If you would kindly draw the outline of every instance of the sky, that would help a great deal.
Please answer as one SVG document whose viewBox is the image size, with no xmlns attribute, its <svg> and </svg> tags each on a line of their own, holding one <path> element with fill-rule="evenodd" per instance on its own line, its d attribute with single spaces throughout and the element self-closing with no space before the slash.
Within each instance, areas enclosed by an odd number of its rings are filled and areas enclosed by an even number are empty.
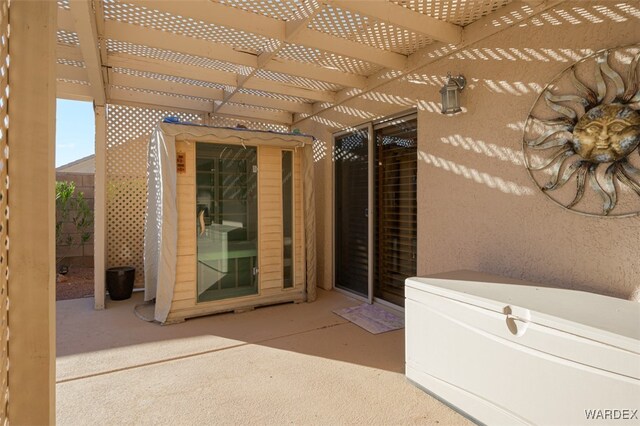
<svg viewBox="0 0 640 426">
<path fill-rule="evenodd" d="M 86 102 L 57 99 L 56 142 L 56 167 L 67 164 L 84 157 L 94 154 L 95 122 L 92 102 Z"/>
</svg>

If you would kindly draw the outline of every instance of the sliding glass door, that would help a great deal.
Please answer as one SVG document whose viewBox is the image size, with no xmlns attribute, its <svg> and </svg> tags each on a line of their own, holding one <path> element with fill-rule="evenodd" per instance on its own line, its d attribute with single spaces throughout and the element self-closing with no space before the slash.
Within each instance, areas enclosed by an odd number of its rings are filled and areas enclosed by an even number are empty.
<svg viewBox="0 0 640 426">
<path fill-rule="evenodd" d="M 375 142 L 375 162 L 376 166 L 374 184 L 376 226 L 374 226 L 375 240 L 374 248 L 375 254 L 374 296 L 400 306 L 404 306 L 404 279 L 416 275 L 417 249 L 417 203 L 416 199 L 417 179 L 417 120 L 414 118 L 387 122 L 374 127 Z"/>
<path fill-rule="evenodd" d="M 369 296 L 369 200 L 368 196 L 369 182 L 369 132 L 366 128 L 340 135 L 335 137 L 334 165 L 335 193 L 335 215 L 334 219 L 335 227 L 335 286 L 364 297 Z"/>
<path fill-rule="evenodd" d="M 335 286 L 371 301 L 375 298 L 400 306 L 404 306 L 404 279 L 416 274 L 417 252 L 417 204 L 416 200 L 417 180 L 417 121 L 414 115 L 383 121 L 364 128 L 336 135 L 334 139 L 334 166 L 335 214 L 334 219 L 335 243 L 334 248 Z"/>
</svg>

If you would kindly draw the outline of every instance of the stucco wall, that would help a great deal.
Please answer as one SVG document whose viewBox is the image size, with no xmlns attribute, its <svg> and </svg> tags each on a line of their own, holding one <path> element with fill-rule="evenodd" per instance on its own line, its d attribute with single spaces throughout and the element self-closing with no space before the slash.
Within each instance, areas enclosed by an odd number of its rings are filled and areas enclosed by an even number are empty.
<svg viewBox="0 0 640 426">
<path fill-rule="evenodd" d="M 465 49 L 462 53 L 446 57 L 420 70 L 402 81 L 392 82 L 359 99 L 347 102 L 341 109 L 294 125 L 317 137 L 325 153 L 316 159 L 318 228 L 318 284 L 326 288 L 332 285 L 331 260 L 332 165 L 330 151 L 331 132 L 418 105 L 419 146 L 418 181 L 418 275 L 458 269 L 471 269 L 571 288 L 585 289 L 626 298 L 640 283 L 639 240 L 640 221 L 638 217 L 622 219 L 587 217 L 563 210 L 537 189 L 525 169 L 521 151 L 522 127 L 531 106 L 546 83 L 575 61 L 597 50 L 639 42 L 640 2 L 568 2 L 533 21 L 501 32 Z M 439 90 L 448 71 L 465 75 L 470 83 L 461 96 L 465 112 L 454 116 L 444 116 L 439 113 Z"/>
</svg>

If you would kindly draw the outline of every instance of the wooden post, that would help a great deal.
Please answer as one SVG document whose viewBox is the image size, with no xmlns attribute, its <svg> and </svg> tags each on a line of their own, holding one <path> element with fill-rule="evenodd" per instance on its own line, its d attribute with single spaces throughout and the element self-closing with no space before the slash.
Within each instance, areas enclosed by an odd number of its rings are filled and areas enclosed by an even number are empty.
<svg viewBox="0 0 640 426">
<path fill-rule="evenodd" d="M 95 309 L 99 310 L 105 308 L 105 277 L 106 255 L 106 108 L 103 106 L 94 106 L 95 116 L 95 169 L 94 224 L 94 293 Z"/>
<path fill-rule="evenodd" d="M 10 7 L 10 33 L 9 49 L 11 60 L 9 75 L 10 96 L 8 106 L 10 121 L 8 133 L 10 152 L 8 164 L 10 179 L 9 198 L 10 218 L 9 237 L 11 241 L 9 251 L 9 328 L 11 333 L 9 343 L 9 382 L 10 390 L 8 416 L 11 424 L 55 424 L 55 418 L 55 194 L 55 175 L 56 55 L 57 3 L 52 1 L 12 0 Z"/>
</svg>

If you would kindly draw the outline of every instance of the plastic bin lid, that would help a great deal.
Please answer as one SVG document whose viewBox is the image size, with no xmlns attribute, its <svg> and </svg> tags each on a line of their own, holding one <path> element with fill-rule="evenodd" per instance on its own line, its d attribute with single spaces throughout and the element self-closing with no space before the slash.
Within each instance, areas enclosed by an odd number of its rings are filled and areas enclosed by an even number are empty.
<svg viewBox="0 0 640 426">
<path fill-rule="evenodd" d="M 425 277 L 407 278 L 406 286 L 501 313 L 508 306 L 529 310 L 531 322 L 550 327 L 634 352 L 640 353 L 640 303 L 582 291 L 557 288 L 471 271 L 457 271 Z"/>
</svg>

